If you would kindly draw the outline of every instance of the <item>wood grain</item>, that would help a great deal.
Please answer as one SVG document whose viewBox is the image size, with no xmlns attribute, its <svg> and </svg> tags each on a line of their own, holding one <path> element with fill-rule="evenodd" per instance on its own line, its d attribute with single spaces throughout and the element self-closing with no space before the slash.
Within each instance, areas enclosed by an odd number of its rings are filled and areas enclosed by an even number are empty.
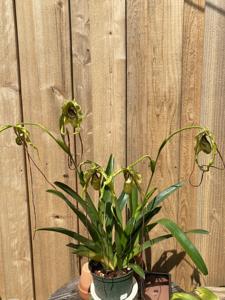
<svg viewBox="0 0 225 300">
<path fill-rule="evenodd" d="M 85 115 L 85 119 L 83 123 L 81 134 L 84 147 L 83 152 L 83 156 L 81 159 L 81 150 L 79 147 L 79 140 L 77 143 L 77 156 L 78 162 L 82 159 L 93 159 L 93 138 L 92 129 L 93 125 L 92 112 L 92 85 L 91 60 L 90 37 L 90 12 L 89 1 L 86 0 L 82 1 L 77 0 L 71 2 L 71 21 L 72 43 L 73 72 L 74 97 L 82 106 Z"/>
<path fill-rule="evenodd" d="M 127 122 L 128 136 L 127 146 L 128 162 L 130 162 L 145 154 L 149 154 L 155 159 L 159 147 L 162 142 L 171 132 L 176 130 L 180 125 L 181 70 L 182 42 L 183 1 L 137 1 L 128 1 L 127 14 L 127 88 L 128 95 L 127 100 L 127 112 L 128 118 Z M 162 154 L 159 161 L 156 179 L 153 184 L 157 186 L 160 190 L 178 181 L 179 171 L 179 138 L 170 143 Z M 177 248 L 174 239 L 156 246 L 152 251 L 154 265 L 158 260 L 157 269 L 161 268 L 165 257 L 169 258 L 173 253 L 169 251 Z M 176 221 L 177 217 L 177 195 L 175 195 L 164 203 L 161 216 L 169 217 Z M 150 172 L 146 164 L 143 176 L 145 184 Z M 158 229 L 156 233 L 165 232 Z"/>
<path fill-rule="evenodd" d="M 63 98 L 69 99 L 72 97 L 70 51 L 69 18 L 69 12 L 68 1 L 52 1 L 27 0 L 16 2 L 21 67 L 22 94 L 24 117 L 26 121 L 30 120 L 46 125 L 54 134 L 58 134 L 58 119 Z M 34 263 L 36 296 L 37 300 L 47 299 L 50 294 L 64 282 L 68 281 L 74 273 L 79 271 L 68 248 L 65 247 L 69 240 L 63 236 L 55 233 L 38 232 L 33 243 L 34 251 Z M 64 204 L 57 198 L 51 196 L 45 192 L 47 188 L 51 188 L 36 169 L 32 167 L 34 200 L 36 208 L 37 227 L 44 227 L 55 226 L 76 229 L 76 222 Z M 74 185 L 75 181 L 73 172 L 68 172 L 67 159 L 59 148 L 43 133 L 37 130 L 32 130 L 33 141 L 39 148 L 40 161 L 36 158 L 38 164 L 51 182 L 58 180 Z M 34 229 L 34 216 L 32 211 L 32 229 Z M 32 196 L 32 187 L 30 181 L 30 192 Z"/>
<path fill-rule="evenodd" d="M 76 140 L 76 147 L 77 163 L 79 164 L 82 160 L 93 159 L 93 141 L 92 128 L 93 124 L 92 115 L 92 108 L 91 95 L 92 91 L 91 80 L 91 64 L 90 41 L 90 24 L 89 5 L 88 1 L 71 1 L 71 18 L 72 58 L 74 98 L 82 105 L 82 109 L 85 115 L 85 119 L 83 123 L 81 132 L 83 148 L 83 154 L 82 152 L 81 145 L 78 137 Z M 79 233 L 88 237 L 88 233 L 84 225 L 80 222 L 78 222 L 79 228 Z M 78 183 L 77 191 L 82 195 L 82 189 Z M 80 258 L 80 266 L 87 260 L 84 258 Z M 83 209 L 78 205 L 80 210 Z"/>
<path fill-rule="evenodd" d="M 91 81 L 92 93 L 91 98 L 86 100 L 92 107 L 92 117 L 93 123 L 92 127 L 93 143 L 93 157 L 97 162 L 106 164 L 111 153 L 115 156 L 117 166 L 125 165 L 125 148 L 126 132 L 125 134 L 126 114 L 125 110 L 126 100 L 125 96 L 126 86 L 125 57 L 125 3 L 123 0 L 115 1 L 99 1 L 89 0 L 90 16 L 90 44 L 91 66 Z"/>
<path fill-rule="evenodd" d="M 0 297 L 2 300 L 11 299 L 29 300 L 34 299 L 33 291 L 32 268 L 30 242 L 28 202 L 28 197 L 26 187 L 26 180 L 23 148 L 16 145 L 14 132 L 12 130 L 0 136 L 0 144 L 1 158 L 0 162 L 1 178 L 0 209 Z M 20 103 L 20 87 L 18 73 L 18 67 L 16 39 L 16 32 L 13 7 L 13 1 L 2 1 L 0 3 L 0 59 L 1 63 L 0 72 L 0 106 L 1 124 L 13 124 L 20 121 L 22 117 Z"/>
<path fill-rule="evenodd" d="M 204 26 L 204 12 L 205 0 L 198 0 L 196 1 L 184 1 L 184 7 L 183 30 L 182 72 L 181 112 L 181 123 L 180 127 L 184 127 L 200 123 L 201 88 L 202 84 L 203 56 Z M 197 227 L 197 214 L 198 208 L 201 204 L 200 199 L 197 199 L 197 189 L 192 186 L 188 182 L 189 177 L 192 184 L 197 185 L 199 181 L 197 167 L 190 178 L 193 169 L 194 159 L 194 151 L 196 130 L 185 131 L 181 136 L 180 145 L 180 159 L 179 174 L 180 180 L 187 180 L 187 184 L 179 191 L 178 214 L 178 224 L 185 230 Z M 193 277 L 193 265 L 187 257 L 179 265 L 176 271 L 175 281 L 183 288 L 190 291 Z M 193 242 L 202 237 L 191 236 Z"/>
<path fill-rule="evenodd" d="M 212 129 L 215 135 L 223 157 L 225 152 L 224 143 L 224 132 L 225 120 L 224 116 L 225 94 L 224 79 L 225 81 L 225 70 L 223 65 L 225 57 L 225 38 L 224 34 L 225 30 L 225 5 L 224 1 L 206 1 L 205 24 L 204 59 L 203 86 L 202 91 L 201 122 L 208 127 Z M 199 191 L 199 199 L 202 199 L 202 205 L 198 212 L 200 226 L 207 228 L 210 232 L 210 236 L 205 238 L 200 244 L 202 252 L 208 265 L 209 275 L 206 280 L 207 284 L 212 285 L 224 285 L 225 277 L 223 267 L 225 264 L 225 248 L 224 221 L 225 209 L 224 204 L 225 188 L 224 184 L 225 176 L 224 172 L 215 170 L 206 176 L 204 183 Z M 219 159 L 215 165 L 221 166 Z"/>
<path fill-rule="evenodd" d="M 125 1 L 109 1 L 77 1 L 71 2 L 72 26 L 73 62 L 74 86 L 74 93 L 75 97 L 81 104 L 86 116 L 83 125 L 82 136 L 84 147 L 84 151 L 82 160 L 91 159 L 105 166 L 111 153 L 116 157 L 116 167 L 125 164 L 125 145 L 126 135 L 125 130 L 126 114 L 125 105 L 126 101 L 125 94 L 126 86 L 125 82 L 126 78 L 125 65 Z M 79 228 L 80 232 L 87 235 L 86 229 L 80 224 Z M 78 147 L 78 160 L 81 151 Z"/>
<path fill-rule="evenodd" d="M 134 160 L 147 152 L 154 157 L 161 142 L 169 133 L 182 126 L 199 122 L 214 130 L 222 155 L 224 151 L 224 117 L 225 5 L 223 0 L 185 0 L 181 1 L 155 0 L 109 0 L 105 1 L 83 0 L 38 0 L 8 1 L 0 0 L 0 56 L 1 60 L 0 75 L 0 109 L 1 123 L 16 122 L 22 119 L 22 107 L 25 120 L 39 122 L 49 127 L 56 135 L 58 131 L 58 117 L 63 99 L 75 97 L 81 104 L 86 114 L 83 130 L 84 159 L 92 159 L 105 165 L 111 152 L 115 155 L 118 167 Z M 31 250 L 33 246 L 35 284 L 37 300 L 47 299 L 50 294 L 79 272 L 79 262 L 64 245 L 69 240 L 53 233 L 38 233 L 30 245 L 30 232 L 35 226 L 32 204 L 32 187 L 29 179 L 29 196 L 26 191 L 26 171 L 23 150 L 14 144 L 14 135 L 1 136 L 1 167 L 2 173 L 0 211 L 0 295 L 3 299 L 15 298 L 29 300 L 34 298 L 32 274 L 32 255 Z M 209 277 L 200 279 L 204 285 L 224 285 L 225 277 L 223 267 L 225 263 L 224 208 L 224 174 L 214 169 L 205 179 L 200 188 L 196 190 L 188 185 L 178 194 L 165 201 L 161 215 L 178 221 L 182 228 L 198 227 L 210 230 L 211 235 L 194 239 L 209 267 Z M 187 178 L 192 167 L 193 132 L 177 138 L 167 146 L 161 157 L 154 184 L 161 189 L 181 179 Z M 48 226 L 62 226 L 75 229 L 86 235 L 86 230 L 72 216 L 62 202 L 44 193 L 49 186 L 32 166 L 33 174 L 34 198 L 37 216 L 37 227 Z M 76 187 L 76 179 L 72 171 L 68 171 L 66 156 L 39 130 L 32 130 L 33 142 L 39 146 L 40 162 L 33 152 L 35 159 L 51 181 L 60 180 Z M 169 268 L 164 263 L 164 257 L 170 258 L 181 250 L 172 239 L 153 249 L 153 263 L 158 262 L 157 268 Z M 184 260 L 174 272 L 176 282 L 186 289 L 191 286 L 190 278 L 193 270 Z M 146 184 L 148 173 L 144 170 L 142 183 Z M 19 48 L 16 47 L 16 23 L 18 30 Z M 195 173 L 191 181 L 196 184 L 199 173 Z M 76 149 L 79 162 L 81 150 L 78 145 Z M 29 205 L 32 223 L 29 224 Z"/>
</svg>

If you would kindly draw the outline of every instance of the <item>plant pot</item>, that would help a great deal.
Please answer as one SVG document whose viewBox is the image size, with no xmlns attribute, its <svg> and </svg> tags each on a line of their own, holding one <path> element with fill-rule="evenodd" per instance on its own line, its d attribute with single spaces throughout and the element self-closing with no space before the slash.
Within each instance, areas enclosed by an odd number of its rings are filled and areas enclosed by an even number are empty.
<svg viewBox="0 0 225 300">
<path fill-rule="evenodd" d="M 78 287 L 79 291 L 79 294 L 82 300 L 88 300 L 90 296 L 90 286 L 92 281 L 92 277 L 91 273 L 89 269 L 88 262 L 82 266 L 81 275 L 79 281 Z"/>
<path fill-rule="evenodd" d="M 129 271 L 128 273 L 122 276 L 118 277 L 110 278 L 106 278 L 102 276 L 96 275 L 93 271 L 93 270 L 89 263 L 89 267 L 92 273 L 93 279 L 93 283 L 96 296 L 100 299 L 109 300 L 124 300 L 128 298 L 131 295 L 134 283 L 133 278 L 133 271 Z"/>
<path fill-rule="evenodd" d="M 170 275 L 167 273 L 162 273 L 146 272 L 144 283 L 144 299 L 149 300 L 169 300 L 171 295 L 171 290 Z"/>
</svg>

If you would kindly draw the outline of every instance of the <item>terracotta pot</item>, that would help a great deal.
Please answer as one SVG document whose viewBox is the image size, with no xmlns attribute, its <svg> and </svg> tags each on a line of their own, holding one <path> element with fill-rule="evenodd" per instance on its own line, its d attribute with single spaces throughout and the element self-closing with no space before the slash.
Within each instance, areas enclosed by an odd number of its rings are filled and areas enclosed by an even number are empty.
<svg viewBox="0 0 225 300">
<path fill-rule="evenodd" d="M 82 300 L 88 300 L 90 295 L 89 293 L 90 289 L 90 286 L 92 282 L 92 276 L 88 266 L 88 262 L 83 265 L 81 270 L 81 274 L 78 286 L 79 290 L 79 294 Z"/>
</svg>

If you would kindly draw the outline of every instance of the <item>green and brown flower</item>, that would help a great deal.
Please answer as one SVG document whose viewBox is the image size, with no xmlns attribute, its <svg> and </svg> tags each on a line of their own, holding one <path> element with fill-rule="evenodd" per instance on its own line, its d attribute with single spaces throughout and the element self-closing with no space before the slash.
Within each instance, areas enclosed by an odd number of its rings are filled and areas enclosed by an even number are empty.
<svg viewBox="0 0 225 300">
<path fill-rule="evenodd" d="M 74 134 L 79 133 L 81 124 L 84 116 L 83 115 L 80 105 L 74 100 L 68 100 L 62 107 L 62 113 L 60 117 L 60 131 L 62 135 L 65 135 L 66 134 L 65 129 L 66 125 L 69 124 L 71 125 L 74 130 Z"/>
<path fill-rule="evenodd" d="M 195 153 L 195 160 L 198 166 L 201 170 L 205 172 L 209 171 L 210 167 L 214 164 L 217 152 L 217 145 L 215 141 L 215 139 L 212 133 L 207 129 L 204 129 L 198 133 L 195 138 L 196 140 L 195 149 L 194 147 Z M 202 152 L 208 155 L 211 155 L 210 159 L 206 165 L 204 165 L 200 164 L 199 159 L 199 154 Z"/>
</svg>

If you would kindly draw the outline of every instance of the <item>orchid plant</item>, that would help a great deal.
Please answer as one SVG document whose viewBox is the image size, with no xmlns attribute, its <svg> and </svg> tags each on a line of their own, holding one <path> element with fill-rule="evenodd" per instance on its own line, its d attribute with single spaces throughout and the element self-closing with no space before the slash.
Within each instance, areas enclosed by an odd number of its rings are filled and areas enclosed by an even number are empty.
<svg viewBox="0 0 225 300">
<path fill-rule="evenodd" d="M 179 182 L 170 186 L 159 192 L 157 187 L 152 186 L 152 181 L 156 171 L 160 154 L 164 148 L 174 136 L 188 130 L 197 130 L 194 152 L 196 164 L 203 174 L 209 171 L 214 165 L 217 154 L 222 158 L 214 137 L 210 130 L 201 126 L 189 126 L 178 130 L 169 135 L 161 144 L 155 158 L 151 155 L 144 155 L 129 165 L 115 170 L 114 156 L 110 156 L 106 168 L 90 159 L 77 164 L 77 160 L 70 146 L 70 135 L 78 135 L 81 141 L 81 125 L 84 115 L 79 104 L 74 100 L 68 100 L 62 107 L 62 111 L 59 120 L 59 137 L 52 134 L 44 125 L 35 123 L 22 123 L 14 125 L 5 125 L 0 127 L 0 133 L 9 129 L 14 129 L 17 144 L 24 146 L 26 153 L 30 158 L 29 147 L 39 150 L 32 141 L 30 132 L 26 127 L 31 126 L 37 127 L 49 135 L 67 155 L 69 159 L 69 167 L 74 169 L 79 178 L 82 189 L 80 194 L 69 186 L 62 182 L 55 182 L 47 192 L 59 197 L 74 213 L 87 230 L 86 236 L 74 231 L 58 227 L 37 229 L 57 232 L 73 238 L 74 242 L 67 245 L 77 255 L 86 257 L 100 263 L 105 270 L 118 270 L 130 268 L 144 278 L 144 271 L 135 258 L 145 250 L 164 240 L 174 237 L 186 252 L 200 271 L 206 275 L 208 271 L 205 263 L 200 253 L 188 237 L 188 233 L 207 234 L 206 230 L 197 229 L 185 232 L 173 221 L 167 218 L 157 218 L 163 203 L 170 195 L 182 187 L 183 183 Z M 142 176 L 137 170 L 137 165 L 144 160 L 148 161 L 149 181 L 144 189 L 141 183 Z M 168 230 L 168 234 L 159 236 L 151 239 L 146 239 L 146 235 L 150 233 L 157 226 L 163 226 Z M 115 187 L 115 179 L 118 175 L 123 184 L 121 192 L 117 195 Z M 210 157 L 207 164 L 201 164 L 199 158 L 200 152 Z M 97 202 L 93 199 L 91 190 L 96 191 L 98 198 Z M 127 218 L 124 220 L 125 210 Z"/>
</svg>

